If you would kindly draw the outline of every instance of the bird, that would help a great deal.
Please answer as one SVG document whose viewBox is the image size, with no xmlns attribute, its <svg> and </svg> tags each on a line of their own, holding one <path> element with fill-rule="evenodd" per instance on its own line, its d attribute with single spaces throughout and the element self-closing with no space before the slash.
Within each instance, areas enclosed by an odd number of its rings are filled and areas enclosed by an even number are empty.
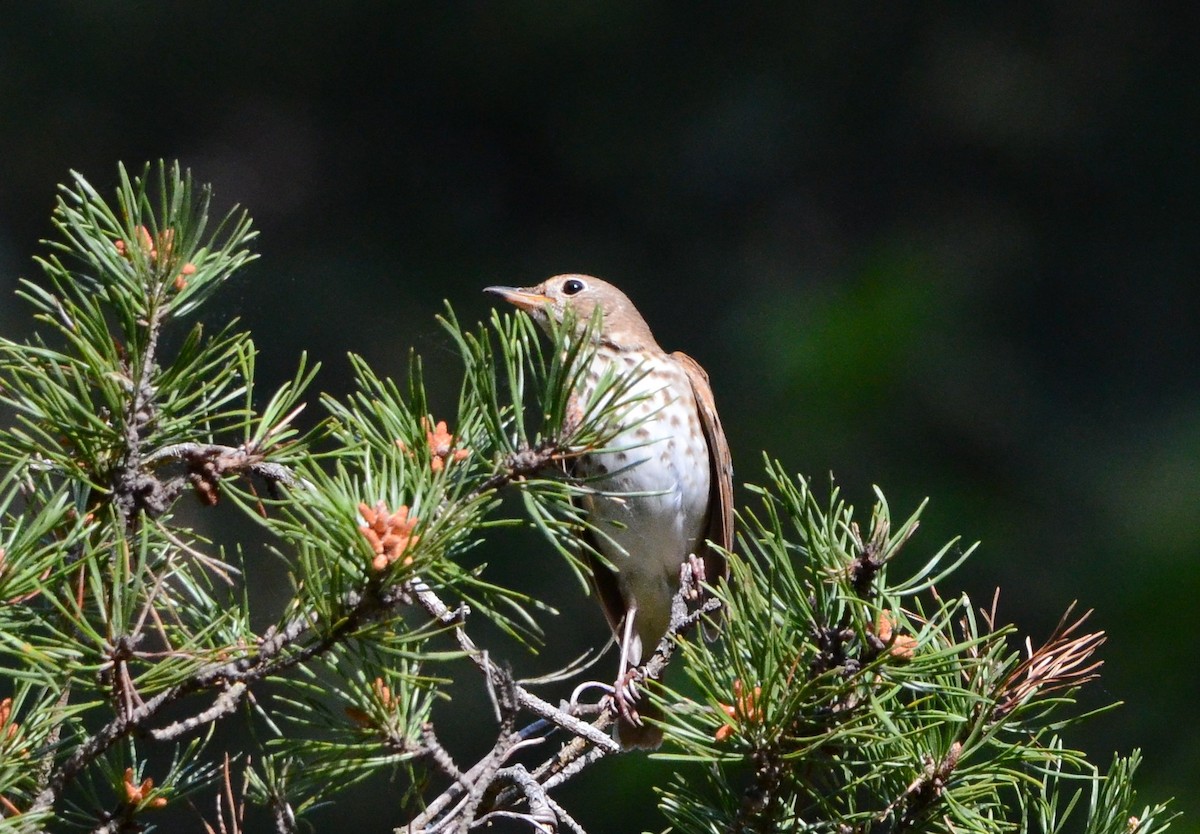
<svg viewBox="0 0 1200 834">
<path fill-rule="evenodd" d="M 695 360 L 680 352 L 668 353 L 659 346 L 646 322 L 627 295 L 612 284 L 587 274 L 562 274 L 529 288 L 494 286 L 484 289 L 528 313 L 547 333 L 565 321 L 574 322 L 578 335 L 586 332 L 596 316 L 598 345 L 572 397 L 576 411 L 604 379 L 629 374 L 628 408 L 614 428 L 615 436 L 600 450 L 584 453 L 573 462 L 574 474 L 589 487 L 577 499 L 585 512 L 591 548 L 583 548 L 595 591 L 620 650 L 620 667 L 613 695 L 617 708 L 616 737 L 623 749 L 655 749 L 662 744 L 662 729 L 643 719 L 661 717 L 661 712 L 635 693 L 632 670 L 648 659 L 668 630 L 673 599 L 680 586 L 682 565 L 691 562 L 711 585 L 728 576 L 726 555 L 733 543 L 733 473 L 729 447 L 717 411 L 707 374 Z"/>
</svg>

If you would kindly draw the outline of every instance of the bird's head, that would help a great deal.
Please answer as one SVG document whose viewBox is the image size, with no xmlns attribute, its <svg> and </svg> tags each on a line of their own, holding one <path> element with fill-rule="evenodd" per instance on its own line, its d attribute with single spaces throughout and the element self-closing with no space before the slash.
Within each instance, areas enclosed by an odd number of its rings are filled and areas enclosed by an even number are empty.
<svg viewBox="0 0 1200 834">
<path fill-rule="evenodd" d="M 486 287 L 485 292 L 493 293 L 530 314 L 544 329 L 548 329 L 551 321 L 561 325 L 570 311 L 577 328 L 586 328 L 598 309 L 600 313 L 600 336 L 602 341 L 624 349 L 658 348 L 647 324 L 627 296 L 613 285 L 598 278 L 579 274 L 565 274 L 553 277 L 533 287 L 521 288 L 498 286 Z"/>
</svg>

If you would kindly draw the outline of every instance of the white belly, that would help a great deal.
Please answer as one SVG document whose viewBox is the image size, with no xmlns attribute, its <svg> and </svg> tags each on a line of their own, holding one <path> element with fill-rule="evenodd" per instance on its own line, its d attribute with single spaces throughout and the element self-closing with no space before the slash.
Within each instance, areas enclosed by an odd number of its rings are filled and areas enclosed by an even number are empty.
<svg viewBox="0 0 1200 834">
<path fill-rule="evenodd" d="M 617 570 L 617 582 L 628 608 L 636 602 L 635 630 L 640 639 L 632 649 L 631 663 L 640 662 L 643 644 L 653 646 L 668 629 L 671 599 L 678 588 L 680 567 L 702 542 L 707 524 L 711 477 L 707 444 L 701 431 L 689 379 L 678 365 L 664 357 L 661 366 L 668 376 L 653 372 L 637 382 L 636 394 L 648 397 L 628 410 L 626 420 L 637 425 L 613 438 L 606 453 L 589 455 L 581 464 L 589 487 L 596 491 L 584 501 L 591 522 L 597 529 L 598 548 Z M 672 400 L 665 388 L 677 394 Z"/>
</svg>

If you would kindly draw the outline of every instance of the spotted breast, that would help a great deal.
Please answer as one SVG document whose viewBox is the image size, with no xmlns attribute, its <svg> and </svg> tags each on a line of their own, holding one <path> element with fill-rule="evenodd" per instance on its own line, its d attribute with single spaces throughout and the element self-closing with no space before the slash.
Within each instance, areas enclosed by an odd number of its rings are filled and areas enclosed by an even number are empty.
<svg viewBox="0 0 1200 834">
<path fill-rule="evenodd" d="M 619 431 L 604 450 L 582 458 L 578 469 L 590 491 L 582 501 L 595 531 L 596 546 L 617 571 L 616 580 L 626 611 L 634 607 L 638 613 L 626 662 L 639 665 L 668 629 L 671 601 L 679 585 L 680 568 L 689 555 L 697 552 L 708 525 L 711 469 L 709 453 L 688 376 L 679 364 L 666 354 L 641 356 L 600 347 L 586 377 L 581 396 L 585 401 L 609 368 L 617 364 L 617 372 L 641 376 L 629 391 L 629 400 L 636 400 L 620 418 L 629 427 Z"/>
</svg>

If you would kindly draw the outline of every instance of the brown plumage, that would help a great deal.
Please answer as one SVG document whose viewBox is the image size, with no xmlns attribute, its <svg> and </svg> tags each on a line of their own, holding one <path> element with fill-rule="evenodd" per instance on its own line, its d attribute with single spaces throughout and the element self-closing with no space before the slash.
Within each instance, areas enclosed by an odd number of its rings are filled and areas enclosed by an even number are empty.
<svg viewBox="0 0 1200 834">
<path fill-rule="evenodd" d="M 727 550 L 733 546 L 732 468 L 730 454 L 705 371 L 686 354 L 663 352 L 631 300 L 610 283 L 585 275 L 559 275 L 531 288 L 488 287 L 490 291 L 530 313 L 544 328 L 552 319 L 561 323 L 569 308 L 580 328 L 587 326 L 597 308 L 601 309 L 600 344 L 577 397 L 584 397 L 611 366 L 619 373 L 644 374 L 633 389 L 646 398 L 629 407 L 629 427 L 619 432 L 606 451 L 581 457 L 577 471 L 595 489 L 580 499 L 592 526 L 600 533 L 592 543 L 612 567 L 590 556 L 594 588 L 621 649 L 621 668 L 616 689 L 619 739 L 624 747 L 656 748 L 661 742 L 662 731 L 640 719 L 659 717 L 650 704 L 625 692 L 627 670 L 646 661 L 668 629 L 671 601 L 679 586 L 681 566 L 693 555 L 701 560 L 709 584 L 727 575 L 726 559 L 708 540 Z"/>
</svg>

